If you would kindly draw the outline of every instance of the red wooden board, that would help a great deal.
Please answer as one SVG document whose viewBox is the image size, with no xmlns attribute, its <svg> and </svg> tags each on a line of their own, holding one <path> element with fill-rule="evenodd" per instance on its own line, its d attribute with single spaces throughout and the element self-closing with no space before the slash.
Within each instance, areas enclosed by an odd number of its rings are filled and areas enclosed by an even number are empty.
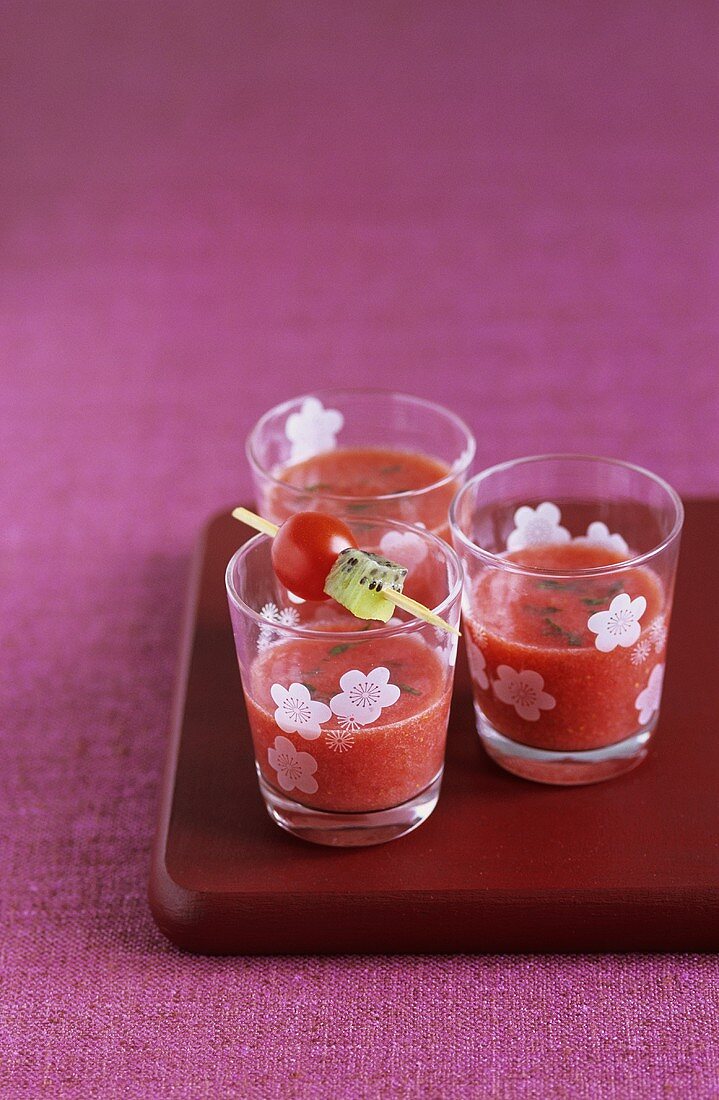
<svg viewBox="0 0 719 1100">
<path fill-rule="evenodd" d="M 662 716 L 649 760 L 626 776 L 593 787 L 557 788 L 532 784 L 503 773 L 482 753 L 476 736 L 464 654 L 459 656 L 443 792 L 433 816 L 409 837 L 368 849 L 334 850 L 307 844 L 282 832 L 267 815 L 259 796 L 224 590 L 224 565 L 244 537 L 242 527 L 223 514 L 208 525 L 196 555 L 150 886 L 151 909 L 161 930 L 178 946 L 201 953 L 276 953 L 523 952 L 719 950 L 719 501 L 695 501 L 688 504 L 671 635 Z"/>
</svg>

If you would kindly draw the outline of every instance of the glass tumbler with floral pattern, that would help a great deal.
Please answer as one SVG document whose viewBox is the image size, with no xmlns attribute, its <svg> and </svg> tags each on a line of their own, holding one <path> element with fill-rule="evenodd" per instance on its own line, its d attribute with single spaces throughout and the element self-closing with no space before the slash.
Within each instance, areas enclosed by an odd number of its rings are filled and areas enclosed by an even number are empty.
<svg viewBox="0 0 719 1100">
<path fill-rule="evenodd" d="M 262 514 L 278 524 L 296 511 L 315 510 L 338 514 L 379 516 L 423 526 L 449 541 L 448 513 L 451 500 L 465 480 L 475 453 L 475 439 L 467 426 L 456 414 L 437 404 L 411 395 L 373 390 L 336 390 L 307 394 L 274 407 L 260 419 L 247 440 L 247 455 L 253 474 L 258 508 Z"/>
<path fill-rule="evenodd" d="M 586 456 L 560 455 L 526 458 L 496 466 L 474 477 L 457 495 L 451 509 L 452 536 L 465 572 L 463 615 L 479 735 L 489 755 L 504 768 L 525 778 L 556 784 L 590 783 L 633 769 L 645 756 L 658 719 L 683 511 L 679 497 L 668 484 L 646 470 L 619 461 Z"/>
<path fill-rule="evenodd" d="M 285 830 L 312 842 L 337 846 L 359 846 L 380 843 L 402 836 L 422 823 L 435 808 L 440 790 L 458 637 L 397 610 L 387 624 L 357 619 L 335 602 L 298 602 L 291 598 L 272 570 L 270 538 L 258 535 L 243 545 L 230 560 L 226 573 L 226 587 L 249 723 L 252 733 L 260 791 L 271 817 Z M 456 627 L 460 616 L 462 573 L 456 553 L 447 543 L 428 532 L 392 521 L 346 517 L 359 546 L 388 555 L 410 570 L 403 589 Z"/>
</svg>

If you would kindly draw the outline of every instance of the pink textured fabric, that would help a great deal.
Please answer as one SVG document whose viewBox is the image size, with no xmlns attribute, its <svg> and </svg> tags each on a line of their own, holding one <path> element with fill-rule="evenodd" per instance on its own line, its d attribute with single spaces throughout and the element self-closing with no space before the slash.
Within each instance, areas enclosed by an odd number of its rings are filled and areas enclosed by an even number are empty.
<svg viewBox="0 0 719 1100">
<path fill-rule="evenodd" d="M 713 958 L 200 959 L 180 956 L 154 930 L 144 895 L 188 556 L 206 514 L 249 494 L 242 439 L 259 413 L 281 397 L 333 381 L 391 384 L 443 400 L 467 416 L 478 435 L 480 465 L 534 450 L 585 449 L 644 462 L 692 494 L 719 491 L 717 392 L 719 11 L 708 3 L 335 4 L 157 3 L 7 0 L 0 7 L 2 138 L 0 288 L 2 423 L 0 639 L 4 735 L 0 749 L 1 1095 L 12 1097 L 592 1097 L 714 1096 L 719 1090 L 719 962 Z"/>
</svg>

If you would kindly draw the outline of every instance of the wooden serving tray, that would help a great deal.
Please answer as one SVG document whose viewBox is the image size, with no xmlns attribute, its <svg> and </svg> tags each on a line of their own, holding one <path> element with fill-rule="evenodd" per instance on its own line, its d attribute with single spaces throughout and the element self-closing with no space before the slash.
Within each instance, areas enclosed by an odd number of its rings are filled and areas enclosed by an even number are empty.
<svg viewBox="0 0 719 1100">
<path fill-rule="evenodd" d="M 184 950 L 216 954 L 691 951 L 719 951 L 719 500 L 688 503 L 661 720 L 648 761 L 628 775 L 595 786 L 562 788 L 537 785 L 505 774 L 485 757 L 476 735 L 464 653 L 459 656 L 443 789 L 435 814 L 411 835 L 377 848 L 339 850 L 309 845 L 284 833 L 269 819 L 259 795 L 224 589 L 224 567 L 244 536 L 242 527 L 224 513 L 211 521 L 200 543 L 194 565 L 150 886 L 150 904 L 159 929 Z"/>
</svg>

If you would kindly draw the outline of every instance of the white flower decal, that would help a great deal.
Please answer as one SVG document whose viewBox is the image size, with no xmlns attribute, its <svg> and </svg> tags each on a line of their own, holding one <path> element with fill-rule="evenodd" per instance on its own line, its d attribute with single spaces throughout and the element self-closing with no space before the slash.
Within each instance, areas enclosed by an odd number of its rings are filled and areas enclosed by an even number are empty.
<svg viewBox="0 0 719 1100">
<path fill-rule="evenodd" d="M 261 608 L 260 615 L 271 623 L 275 623 L 286 626 L 293 626 L 299 624 L 299 615 L 296 609 L 290 607 L 279 610 L 275 602 L 268 602 Z M 276 637 L 275 631 L 270 626 L 261 626 L 257 644 L 261 652 L 270 646 Z"/>
<path fill-rule="evenodd" d="M 338 724 L 342 730 L 355 731 L 360 730 L 360 725 L 357 719 L 354 715 L 338 715 Z"/>
<path fill-rule="evenodd" d="M 459 637 L 440 628 L 434 628 L 435 636 L 438 640 L 438 645 L 434 648 L 440 658 L 444 663 L 445 659 L 450 668 L 455 667 L 458 649 Z"/>
<path fill-rule="evenodd" d="M 484 653 L 475 643 L 468 631 L 466 637 L 466 643 L 471 673 L 481 689 L 488 689 L 490 685 L 489 678 L 486 671 L 486 659 Z"/>
<path fill-rule="evenodd" d="M 634 705 L 639 712 L 639 722 L 643 725 L 650 721 L 660 704 L 665 665 L 659 663 L 653 669 L 649 677 L 648 684 L 638 695 Z"/>
<path fill-rule="evenodd" d="M 326 704 L 312 700 L 309 690 L 303 683 L 292 683 L 286 690 L 279 682 L 271 686 L 271 695 L 277 707 L 274 714 L 275 721 L 279 728 L 285 732 L 297 732 L 306 740 L 313 740 L 321 736 L 320 723 L 328 721 L 331 717 L 331 711 Z"/>
<path fill-rule="evenodd" d="M 341 677 L 339 682 L 342 692 L 332 697 L 330 701 L 331 711 L 341 718 L 354 719 L 359 726 L 366 726 L 380 717 L 383 708 L 391 706 L 400 698 L 400 689 L 395 685 L 389 683 L 389 669 L 379 666 L 366 675 L 358 670 L 350 670 Z"/>
<path fill-rule="evenodd" d="M 561 515 L 560 509 L 552 502 L 542 502 L 536 509 L 526 506 L 519 507 L 514 515 L 515 528 L 507 538 L 507 550 L 512 551 L 524 549 L 531 546 L 543 546 L 570 542 L 570 532 L 560 525 Z"/>
<path fill-rule="evenodd" d="M 343 753 L 348 751 L 354 746 L 355 738 L 352 730 L 357 726 L 349 726 L 338 730 L 330 730 L 325 733 L 325 739 L 329 748 L 336 753 Z"/>
<path fill-rule="evenodd" d="M 380 541 L 380 550 L 388 558 L 409 569 L 417 567 L 425 558 L 427 554 L 427 548 L 425 542 L 418 536 L 409 532 L 388 531 Z"/>
<path fill-rule="evenodd" d="M 646 599 L 641 595 L 632 600 L 628 593 L 621 593 L 612 600 L 609 610 L 595 613 L 588 620 L 587 625 L 589 630 L 597 635 L 594 646 L 601 652 L 610 653 L 618 646 L 629 648 L 639 639 L 641 628 L 639 622 L 646 609 Z"/>
<path fill-rule="evenodd" d="M 467 467 L 474 456 L 474 446 L 468 445 L 462 452 L 458 458 L 453 464 L 452 468 L 453 472 L 458 472 L 463 470 Z"/>
<path fill-rule="evenodd" d="M 577 537 L 574 541 L 575 543 L 605 547 L 623 555 L 630 553 L 628 545 L 622 536 L 617 533 L 611 534 L 606 524 L 597 520 L 589 525 L 586 535 Z"/>
<path fill-rule="evenodd" d="M 290 791 L 296 788 L 305 793 L 312 794 L 318 790 L 318 784 L 313 774 L 317 771 L 317 762 L 308 752 L 297 752 L 292 744 L 286 737 L 276 736 L 273 747 L 268 748 L 268 757 L 271 767 L 276 770 L 279 784 L 284 791 Z"/>
<path fill-rule="evenodd" d="M 295 608 L 289 607 L 280 610 L 277 620 L 281 625 L 290 626 L 294 626 L 299 624 L 299 614 Z"/>
<path fill-rule="evenodd" d="M 344 417 L 338 410 L 326 409 L 316 397 L 308 397 L 303 401 L 300 411 L 290 415 L 286 421 L 285 433 L 291 444 L 290 461 L 294 463 L 303 461 L 317 454 L 332 450 L 336 447 L 336 436 L 344 424 Z"/>
<path fill-rule="evenodd" d="M 654 620 L 649 628 L 649 636 L 658 654 L 665 646 L 667 639 L 668 632 L 666 622 L 663 616 L 659 616 Z"/>
<path fill-rule="evenodd" d="M 633 649 L 631 655 L 631 663 L 636 666 L 637 666 L 645 662 L 648 658 L 651 652 L 651 644 L 649 640 L 645 638 L 639 641 Z"/>
<path fill-rule="evenodd" d="M 540 674 L 530 670 L 516 671 L 508 665 L 500 665 L 497 670 L 499 678 L 492 685 L 496 696 L 503 702 L 513 706 L 520 717 L 528 721 L 537 721 L 540 717 L 540 711 L 553 709 L 556 704 L 555 698 L 543 690 L 545 681 Z"/>
</svg>

